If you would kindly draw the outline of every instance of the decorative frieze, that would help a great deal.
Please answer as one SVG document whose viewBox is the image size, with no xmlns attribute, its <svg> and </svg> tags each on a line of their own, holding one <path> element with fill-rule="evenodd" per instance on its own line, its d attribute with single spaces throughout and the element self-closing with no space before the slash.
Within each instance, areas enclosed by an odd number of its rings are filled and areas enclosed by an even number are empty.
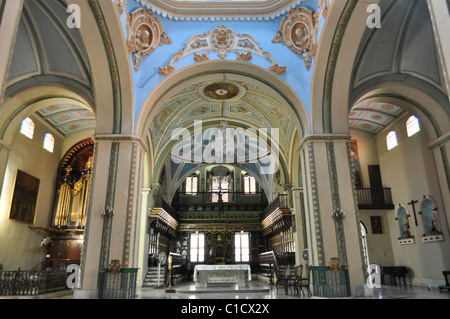
<svg viewBox="0 0 450 319">
<path fill-rule="evenodd" d="M 186 57 L 190 55 L 194 55 L 194 62 L 202 62 L 210 59 L 209 54 L 216 51 L 218 58 L 225 59 L 229 53 L 233 53 L 237 55 L 236 61 L 248 61 L 252 59 L 252 55 L 255 54 L 263 57 L 271 62 L 270 70 L 278 74 L 283 74 L 286 70 L 286 66 L 279 66 L 270 53 L 261 49 L 258 42 L 249 34 L 238 34 L 227 26 L 221 25 L 206 33 L 193 35 L 180 52 L 175 53 L 169 63 L 164 67 L 160 67 L 160 74 L 166 76 L 175 71 L 174 62 Z"/>
</svg>

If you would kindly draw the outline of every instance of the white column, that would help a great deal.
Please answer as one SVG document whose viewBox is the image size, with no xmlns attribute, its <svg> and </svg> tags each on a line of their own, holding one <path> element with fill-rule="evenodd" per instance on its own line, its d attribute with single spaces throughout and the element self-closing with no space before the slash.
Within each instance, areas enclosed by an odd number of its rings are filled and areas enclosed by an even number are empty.
<svg viewBox="0 0 450 319">
<path fill-rule="evenodd" d="M 122 268 L 138 268 L 139 259 L 137 255 L 139 245 L 137 240 L 140 234 L 141 227 L 140 208 L 140 198 L 139 194 L 141 179 L 140 169 L 143 150 L 143 145 L 139 138 L 125 135 L 95 135 L 93 176 L 92 181 L 90 200 L 81 266 L 82 278 L 81 289 L 74 292 L 74 298 L 96 298 L 98 291 L 97 283 L 99 271 L 108 267 L 112 260 L 118 259 Z"/>
<path fill-rule="evenodd" d="M 447 91 L 450 97 L 450 76 L 449 72 L 450 58 L 450 40 L 448 36 L 448 33 L 450 29 L 450 21 L 449 17 L 450 5 L 448 1 L 436 0 L 428 0 L 428 5 L 438 48 L 442 67 L 446 83 Z"/>
<path fill-rule="evenodd" d="M 300 146 L 301 154 L 306 223 L 309 257 L 311 266 L 328 266 L 332 257 L 338 257 L 341 264 L 349 267 L 350 284 L 353 289 L 353 294 L 363 293 L 364 277 L 364 261 L 362 251 L 358 212 L 355 189 L 351 173 L 349 136 L 343 135 L 309 135 L 303 140 Z M 342 210 L 344 215 L 339 215 Z M 334 211 L 338 216 L 333 216 Z"/>
<path fill-rule="evenodd" d="M 296 231 L 294 235 L 295 245 L 296 250 L 295 261 L 296 265 L 303 263 L 302 254 L 303 250 L 308 246 L 304 239 L 305 236 L 303 226 L 303 216 L 304 212 L 302 208 L 303 206 L 303 200 L 302 196 L 303 189 L 300 187 L 292 187 L 293 205 L 294 217 L 295 229 Z"/>
</svg>

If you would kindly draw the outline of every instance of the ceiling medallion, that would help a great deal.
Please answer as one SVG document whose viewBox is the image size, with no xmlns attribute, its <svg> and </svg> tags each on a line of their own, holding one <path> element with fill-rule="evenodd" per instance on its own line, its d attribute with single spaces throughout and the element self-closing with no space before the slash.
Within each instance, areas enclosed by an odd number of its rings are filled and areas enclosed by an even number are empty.
<svg viewBox="0 0 450 319">
<path fill-rule="evenodd" d="M 239 92 L 239 88 L 235 85 L 231 83 L 223 82 L 218 82 L 209 85 L 204 88 L 204 94 L 211 99 L 218 100 L 228 100 L 232 99 L 237 96 Z"/>
<path fill-rule="evenodd" d="M 166 76 L 175 71 L 174 62 L 193 54 L 195 62 L 202 62 L 210 59 L 209 54 L 216 51 L 218 58 L 225 59 L 229 53 L 233 53 L 237 55 L 236 61 L 247 61 L 251 60 L 254 54 L 261 56 L 272 63 L 269 69 L 278 74 L 283 74 L 287 70 L 285 66 L 281 67 L 274 60 L 269 52 L 264 51 L 259 47 L 259 43 L 255 41 L 251 35 L 247 34 L 242 35 L 237 33 L 233 30 L 226 26 L 221 25 L 206 33 L 193 35 L 181 51 L 174 54 L 168 65 L 164 67 L 160 67 L 160 74 Z"/>
<path fill-rule="evenodd" d="M 227 81 L 222 80 L 217 82 L 209 83 L 205 84 L 200 87 L 198 91 L 201 96 L 209 100 L 216 101 L 229 101 L 236 100 L 243 96 L 246 92 L 244 87 L 238 84 Z"/>
<path fill-rule="evenodd" d="M 127 29 L 128 34 L 127 41 L 128 52 L 133 54 L 133 63 L 135 72 L 137 72 L 142 62 L 143 57 L 150 54 L 152 52 L 159 46 L 166 44 L 171 44 L 172 40 L 167 35 L 164 31 L 162 24 L 151 12 L 144 9 L 139 9 L 131 13 L 126 15 Z"/>
<path fill-rule="evenodd" d="M 282 19 L 279 31 L 272 41 L 275 43 L 281 43 L 289 47 L 294 52 L 299 54 L 303 57 L 307 70 L 311 69 L 312 57 L 315 56 L 317 44 L 317 27 L 319 24 L 320 12 L 314 12 L 305 8 L 296 8 L 292 10 Z"/>
</svg>

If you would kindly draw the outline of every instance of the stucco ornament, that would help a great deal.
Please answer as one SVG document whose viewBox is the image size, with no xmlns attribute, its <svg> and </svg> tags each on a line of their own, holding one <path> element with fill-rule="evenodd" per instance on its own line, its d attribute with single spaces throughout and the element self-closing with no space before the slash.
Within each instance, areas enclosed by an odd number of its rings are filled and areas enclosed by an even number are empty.
<svg viewBox="0 0 450 319">
<path fill-rule="evenodd" d="M 127 34 L 128 32 L 127 43 L 128 51 L 133 54 L 133 63 L 135 72 L 137 72 L 142 62 L 143 58 L 153 52 L 158 47 L 164 44 L 170 44 L 173 42 L 164 31 L 161 21 L 157 20 L 155 16 L 151 12 L 144 9 L 138 9 L 132 13 L 128 14 L 126 19 L 127 23 Z"/>
<path fill-rule="evenodd" d="M 319 22 L 320 14 L 304 8 L 296 8 L 292 10 L 282 19 L 279 30 L 277 34 L 272 41 L 275 43 L 281 43 L 289 47 L 292 51 L 301 55 L 304 59 L 307 70 L 311 69 L 312 58 L 316 52 L 317 43 L 316 36 L 317 38 L 316 26 Z"/>
<path fill-rule="evenodd" d="M 117 9 L 118 7 L 119 14 L 123 14 L 126 10 L 125 9 L 126 3 L 127 5 L 127 0 L 117 0 L 116 3 Z"/>
<path fill-rule="evenodd" d="M 269 52 L 262 50 L 259 45 L 251 35 L 247 34 L 240 35 L 233 30 L 226 26 L 221 25 L 204 34 L 197 34 L 192 36 L 189 41 L 185 43 L 185 47 L 181 51 L 174 54 L 168 65 L 164 67 L 160 67 L 160 75 L 167 75 L 175 70 L 173 63 L 193 53 L 195 62 L 202 62 L 210 59 L 209 54 L 216 51 L 218 58 L 225 59 L 229 53 L 237 54 L 236 61 L 247 61 L 251 60 L 253 54 L 261 56 L 273 64 L 268 68 L 278 74 L 284 74 L 286 67 L 281 67 L 274 60 Z"/>
</svg>

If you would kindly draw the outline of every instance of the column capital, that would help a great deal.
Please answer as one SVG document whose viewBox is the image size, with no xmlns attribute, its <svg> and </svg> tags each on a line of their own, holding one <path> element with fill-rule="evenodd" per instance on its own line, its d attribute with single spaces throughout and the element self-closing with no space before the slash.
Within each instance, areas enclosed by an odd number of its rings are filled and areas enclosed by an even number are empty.
<svg viewBox="0 0 450 319">
<path fill-rule="evenodd" d="M 0 141 L 0 151 L 4 151 L 3 150 L 9 153 L 13 150 L 12 149 L 11 146 L 4 144 L 3 141 Z"/>
<path fill-rule="evenodd" d="M 104 141 L 115 142 L 130 142 L 139 144 L 144 151 L 148 150 L 147 144 L 146 146 L 144 139 L 142 137 L 130 134 L 96 134 L 93 138 L 94 142 Z"/>
<path fill-rule="evenodd" d="M 301 140 L 297 149 L 301 151 L 304 148 L 306 144 L 317 141 L 323 141 L 327 142 L 332 141 L 341 141 L 339 140 L 350 141 L 351 139 L 351 135 L 347 134 L 309 134 L 305 136 L 304 136 L 302 140 Z"/>
<path fill-rule="evenodd" d="M 447 132 L 447 133 L 429 143 L 428 148 L 432 151 L 437 148 L 442 146 L 446 144 L 450 141 L 450 132 Z"/>
</svg>

